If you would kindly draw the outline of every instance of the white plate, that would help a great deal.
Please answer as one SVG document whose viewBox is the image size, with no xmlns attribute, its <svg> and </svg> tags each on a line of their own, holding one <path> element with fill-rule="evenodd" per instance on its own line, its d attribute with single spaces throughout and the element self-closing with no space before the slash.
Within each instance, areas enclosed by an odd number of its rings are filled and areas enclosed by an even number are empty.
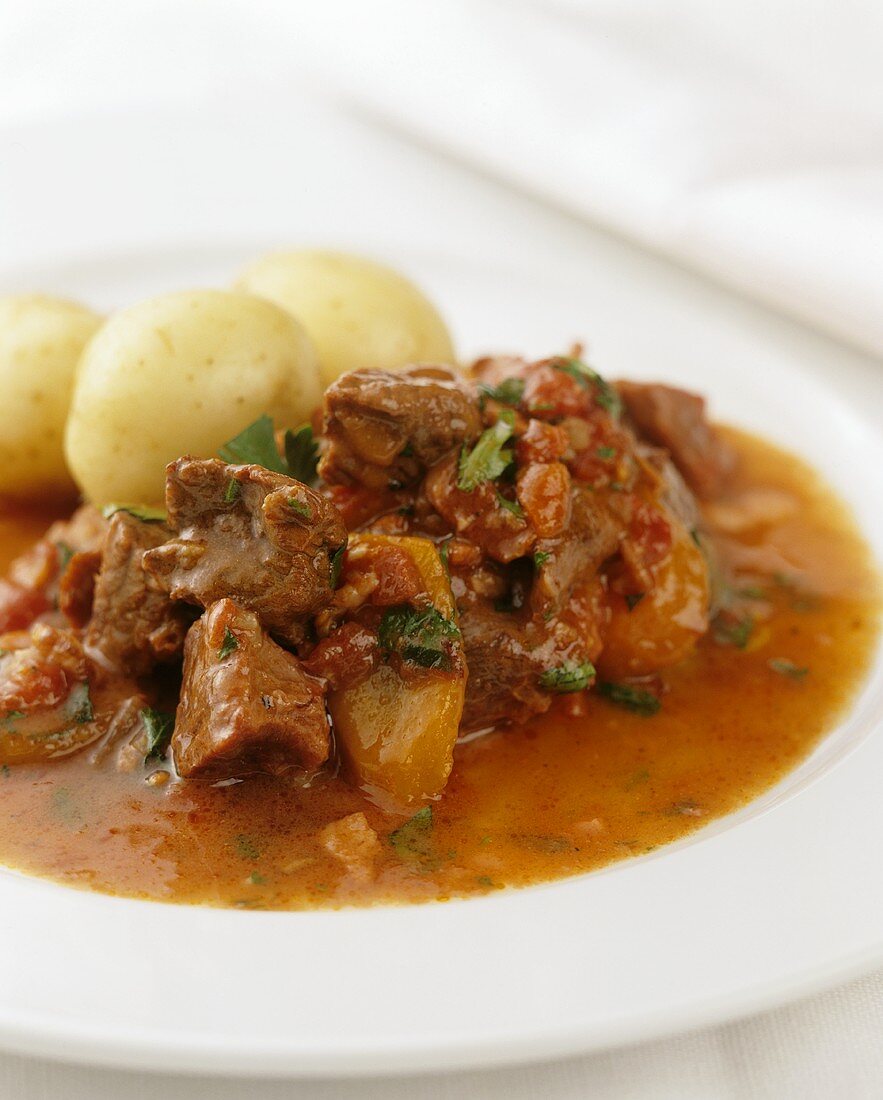
<svg viewBox="0 0 883 1100">
<path fill-rule="evenodd" d="M 91 1062 L 142 1067 L 256 1074 L 325 1075 L 412 1070 L 530 1060 L 644 1038 L 780 1003 L 883 960 L 883 865 L 879 857 L 883 804 L 879 791 L 883 765 L 883 662 L 848 717 L 804 764 L 766 797 L 681 843 L 604 871 L 555 884 L 466 902 L 339 912 L 281 913 L 225 911 L 144 903 L 79 892 L 11 873 L 0 873 L 0 929 L 5 947 L 0 999 L 0 1044 L 14 1049 Z M 418 274 L 456 324 L 462 347 L 471 352 L 498 348 L 548 354 L 578 336 L 593 335 L 594 361 L 609 374 L 656 375 L 711 391 L 716 415 L 758 430 L 812 459 L 854 506 L 878 553 L 883 549 L 883 454 L 877 421 L 862 419 L 831 391 L 800 375 L 786 354 L 757 340 L 683 334 L 673 326 L 630 324 L 622 312 L 601 310 L 573 280 L 560 285 L 439 258 L 406 256 L 403 265 Z M 255 248 L 214 247 L 93 259 L 30 273 L 27 280 L 109 306 L 161 288 L 225 282 Z"/>
</svg>

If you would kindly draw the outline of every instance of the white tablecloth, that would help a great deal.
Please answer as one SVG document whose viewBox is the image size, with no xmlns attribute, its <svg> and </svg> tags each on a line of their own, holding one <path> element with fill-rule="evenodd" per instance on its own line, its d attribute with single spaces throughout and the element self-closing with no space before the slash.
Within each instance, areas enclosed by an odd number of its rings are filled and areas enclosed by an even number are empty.
<svg viewBox="0 0 883 1100">
<path fill-rule="evenodd" d="M 187 163 L 186 127 L 178 134 L 173 121 L 180 115 L 201 126 L 200 101 L 237 103 L 223 135 L 235 148 L 249 95 L 257 106 L 285 94 L 292 105 L 284 142 L 300 144 L 313 181 L 286 215 L 271 221 L 258 200 L 237 218 L 239 231 L 266 241 L 330 240 L 345 246 L 349 235 L 395 245 L 493 256 L 498 263 L 554 265 L 559 272 L 602 269 L 612 292 L 663 302 L 666 309 L 715 316 L 723 324 L 762 325 L 767 338 L 798 349 L 808 371 L 836 379 L 845 399 L 883 406 L 879 365 L 592 228 L 327 106 L 311 105 L 276 45 L 274 21 L 254 5 L 254 24 L 245 40 L 237 34 L 238 5 L 85 3 L 60 5 L 37 2 L 0 9 L 0 256 L 5 266 L 108 247 L 132 247 L 161 238 L 188 241 L 210 238 L 224 209 L 245 199 L 225 192 L 222 174 Z M 0 1054 L 0 1100 L 117 1100 L 225 1100 L 229 1098 L 468 1097 L 673 1097 L 867 1098 L 883 1096 L 883 972 L 765 1016 L 643 1046 L 540 1066 L 417 1079 L 326 1083 L 249 1083 L 109 1072 Z M 38 145 L 65 151 L 57 178 L 47 180 L 40 214 L 23 219 L 17 204 L 26 175 L 18 172 L 16 159 Z M 125 118 L 155 105 L 166 106 L 170 123 L 155 122 L 165 141 L 166 161 L 156 164 L 125 143 Z M 79 144 L 79 131 L 64 120 L 91 110 L 114 115 L 120 125 L 112 148 Z M 253 149 L 269 172 L 274 170 L 273 134 L 260 132 Z M 89 203 L 101 204 L 101 232 L 84 238 L 82 212 Z M 188 33 L 156 45 L 178 11 Z M 195 27 L 211 27 L 211 50 L 195 50 Z"/>
</svg>

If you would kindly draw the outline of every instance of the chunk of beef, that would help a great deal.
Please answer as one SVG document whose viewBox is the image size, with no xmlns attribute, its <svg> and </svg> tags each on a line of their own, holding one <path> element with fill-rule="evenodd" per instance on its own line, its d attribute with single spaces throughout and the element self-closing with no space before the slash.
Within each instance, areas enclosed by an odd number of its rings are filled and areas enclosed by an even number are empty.
<svg viewBox="0 0 883 1100">
<path fill-rule="evenodd" d="M 15 648 L 6 649 L 0 661 L 0 763 L 11 764 L 30 762 L 66 754 L 94 740 L 102 732 L 95 722 L 90 689 L 88 664 L 79 640 L 72 632 L 37 623 L 29 634 L 21 635 Z M 4 637 L 5 646 L 15 636 Z"/>
<path fill-rule="evenodd" d="M 78 629 L 85 628 L 92 614 L 96 579 L 102 563 L 102 553 L 99 549 L 74 553 L 59 580 L 58 591 L 58 607 L 70 624 Z"/>
<path fill-rule="evenodd" d="M 327 447 L 320 463 L 320 474 L 329 483 L 359 483 L 376 490 L 415 484 L 425 470 L 454 448 L 478 438 L 482 427 L 476 395 L 454 371 L 443 367 L 413 367 L 397 373 L 363 369 L 342 376 L 325 392 L 324 427 Z"/>
<path fill-rule="evenodd" d="M 292 767 L 313 771 L 327 759 L 330 749 L 330 734 L 322 683 L 305 672 L 297 658 L 273 642 L 261 628 L 258 617 L 227 598 L 214 603 L 188 633 L 185 647 L 184 676 L 172 742 L 176 768 L 183 777 L 217 780 L 258 772 L 277 773 Z"/>
<path fill-rule="evenodd" d="M 176 604 L 143 565 L 144 552 L 162 545 L 172 534 L 164 524 L 143 522 L 131 515 L 121 511 L 113 515 L 105 542 L 99 571 L 94 583 L 94 598 L 85 638 L 87 652 L 104 667 L 134 675 L 147 675 L 157 664 L 174 661 L 182 655 L 185 636 L 192 617 L 185 605 Z M 80 572 L 86 570 L 88 562 L 79 563 L 86 555 L 77 554 L 72 560 L 62 582 L 62 594 L 75 583 Z"/>
<path fill-rule="evenodd" d="M 650 442 L 667 449 L 674 463 L 689 485 L 700 497 L 709 498 L 720 493 L 735 465 L 735 454 L 709 423 L 706 416 L 704 399 L 698 395 L 660 384 L 618 382 L 617 387 L 629 417 L 640 435 Z"/>
<path fill-rule="evenodd" d="M 574 586 L 582 580 L 591 577 L 618 548 L 622 534 L 622 523 L 596 494 L 580 486 L 574 486 L 572 493 L 571 518 L 569 528 L 559 538 L 539 540 L 536 549 L 537 572 L 531 595 L 531 607 L 536 614 L 544 615 L 556 612 L 565 604 Z"/>
<path fill-rule="evenodd" d="M 541 684 L 542 673 L 569 664 L 579 664 L 589 658 L 578 632 L 561 620 L 540 624 L 522 622 L 512 615 L 495 611 L 482 603 L 461 611 L 460 621 L 467 666 L 469 670 L 462 726 L 463 730 L 476 730 L 499 723 L 521 722 L 548 709 L 553 697 Z"/>
<path fill-rule="evenodd" d="M 219 461 L 183 457 L 167 467 L 166 502 L 170 521 L 178 536 L 144 555 L 144 566 L 174 598 L 206 606 L 227 596 L 258 615 L 264 627 L 293 645 L 305 637 L 305 621 L 326 606 L 333 595 L 331 558 L 348 540 L 340 514 L 326 498 L 297 481 L 256 465 L 231 466 Z"/>
<path fill-rule="evenodd" d="M 430 504 L 454 529 L 457 533 L 478 546 L 493 559 L 502 563 L 508 563 L 531 552 L 536 541 L 536 533 L 518 508 L 502 496 L 496 483 L 486 480 L 469 491 L 458 488 L 458 455 L 452 454 L 432 468 L 426 477 L 423 490 Z"/>
</svg>

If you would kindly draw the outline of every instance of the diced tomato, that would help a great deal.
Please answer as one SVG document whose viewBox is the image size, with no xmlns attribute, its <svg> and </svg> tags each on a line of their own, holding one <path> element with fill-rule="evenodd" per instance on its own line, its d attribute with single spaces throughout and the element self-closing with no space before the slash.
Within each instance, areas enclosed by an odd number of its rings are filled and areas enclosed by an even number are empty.
<svg viewBox="0 0 883 1100">
<path fill-rule="evenodd" d="M 5 580 L 0 580 L 0 633 L 27 628 L 42 613 L 50 609 L 50 603 L 42 592 L 24 588 Z"/>
<path fill-rule="evenodd" d="M 550 538 L 562 534 L 570 519 L 571 481 L 567 468 L 560 462 L 532 464 L 520 471 L 517 481 L 517 497 L 527 519 L 540 538 Z"/>
<path fill-rule="evenodd" d="M 535 419 L 531 419 L 525 432 L 519 439 L 516 448 L 516 457 L 519 465 L 523 466 L 532 463 L 547 463 L 556 461 L 564 455 L 569 445 L 568 435 L 563 428 Z"/>
<path fill-rule="evenodd" d="M 544 420 L 554 420 L 569 416 L 589 417 L 595 408 L 592 392 L 570 374 L 545 363 L 533 369 L 527 375 L 522 403 L 531 416 Z"/>
</svg>

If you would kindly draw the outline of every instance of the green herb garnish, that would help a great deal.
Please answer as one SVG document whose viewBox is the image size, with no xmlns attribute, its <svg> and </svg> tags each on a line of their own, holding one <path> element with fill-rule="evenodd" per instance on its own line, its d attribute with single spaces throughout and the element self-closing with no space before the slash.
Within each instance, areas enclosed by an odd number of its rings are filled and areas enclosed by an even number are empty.
<svg viewBox="0 0 883 1100">
<path fill-rule="evenodd" d="M 658 712 L 661 706 L 659 698 L 651 692 L 631 685 L 603 682 L 598 685 L 598 693 L 615 704 L 630 710 L 635 713 L 646 716 L 652 715 Z"/>
<path fill-rule="evenodd" d="M 595 675 L 595 670 L 591 662 L 585 661 L 578 664 L 573 662 L 567 662 L 563 665 L 545 670 L 540 677 L 540 685 L 545 689 L 552 692 L 562 694 L 582 691 L 590 684 Z"/>
<path fill-rule="evenodd" d="M 247 861 L 254 862 L 260 859 L 261 853 L 253 839 L 246 834 L 238 834 L 234 839 L 235 847 L 240 858 Z"/>
<path fill-rule="evenodd" d="M 381 620 L 378 633 L 381 647 L 389 654 L 396 653 L 405 661 L 426 668 L 451 670 L 451 645 L 460 638 L 460 631 L 454 623 L 447 619 L 434 607 L 416 608 L 406 604 L 388 609 Z"/>
<path fill-rule="evenodd" d="M 562 358 L 552 362 L 552 366 L 569 375 L 584 388 L 595 390 L 595 404 L 604 409 L 614 418 L 618 418 L 622 411 L 622 402 L 616 390 L 588 365 L 577 359 L 566 359 Z"/>
<path fill-rule="evenodd" d="M 309 505 L 301 501 L 294 497 L 289 497 L 287 503 L 291 509 L 304 518 L 309 519 L 312 517 L 312 510 Z"/>
<path fill-rule="evenodd" d="M 238 648 L 238 641 L 235 635 L 229 627 L 225 627 L 223 639 L 217 655 L 219 661 L 223 660 Z"/>
<path fill-rule="evenodd" d="M 74 549 L 64 541 L 58 541 L 55 543 L 57 554 L 59 577 L 65 573 L 70 562 L 75 553 Z"/>
<path fill-rule="evenodd" d="M 330 587 L 335 590 L 339 582 L 343 563 L 343 558 L 347 548 L 345 543 L 335 551 L 330 560 Z"/>
<path fill-rule="evenodd" d="M 519 519 L 524 519 L 524 514 L 523 509 L 517 500 L 511 500 L 499 492 L 497 492 L 497 498 L 499 505 Z"/>
<path fill-rule="evenodd" d="M 318 445 L 315 440 L 311 426 L 307 424 L 294 431 L 286 431 L 284 444 L 288 475 L 310 486 L 316 481 L 319 450 Z"/>
<path fill-rule="evenodd" d="M 800 667 L 790 660 L 782 658 L 774 658 L 767 662 L 769 668 L 773 671 L 796 681 L 800 681 L 808 674 L 809 670 L 807 667 Z"/>
<path fill-rule="evenodd" d="M 425 861 L 432 856 L 431 846 L 433 823 L 433 814 L 431 805 L 420 810 L 404 824 L 390 834 L 389 841 L 399 858 L 405 861 Z"/>
<path fill-rule="evenodd" d="M 146 707 L 139 712 L 146 732 L 147 750 L 145 756 L 145 763 L 152 758 L 164 758 L 168 750 L 174 728 L 174 715 L 156 710 L 150 707 Z"/>
<path fill-rule="evenodd" d="M 464 491 L 473 491 L 479 484 L 497 479 L 512 461 L 512 450 L 504 449 L 504 445 L 513 434 L 513 426 L 502 417 L 496 424 L 485 430 L 471 450 L 464 448 L 461 452 L 459 463 L 457 486 Z"/>
<path fill-rule="evenodd" d="M 482 398 L 490 398 L 506 405 L 517 406 L 522 399 L 525 387 L 525 380 L 517 377 L 505 378 L 497 387 L 490 386 L 484 383 L 479 384 L 479 388 Z"/>
<path fill-rule="evenodd" d="M 537 570 L 541 569 L 544 564 L 550 559 L 551 555 L 549 552 L 541 551 L 536 551 L 533 555 L 533 559 L 534 565 Z"/>
<path fill-rule="evenodd" d="M 239 499 L 241 495 L 241 484 L 235 479 L 231 478 L 227 484 L 224 495 L 224 499 L 225 503 L 232 503 Z"/>
<path fill-rule="evenodd" d="M 719 614 L 714 620 L 712 626 L 712 636 L 715 642 L 722 645 L 730 645 L 740 649 L 745 648 L 754 630 L 754 621 L 749 617 L 740 618 L 726 611 Z"/>
<path fill-rule="evenodd" d="M 603 460 L 608 460 L 614 457 L 616 453 L 615 448 L 608 446 L 601 446 L 596 451 L 596 455 Z"/>
<path fill-rule="evenodd" d="M 264 414 L 219 449 L 219 454 L 225 462 L 233 464 L 255 464 L 281 474 L 289 474 L 288 466 L 280 454 L 276 442 L 273 421 L 268 415 Z"/>
<path fill-rule="evenodd" d="M 104 517 L 108 519 L 117 512 L 123 512 L 132 516 L 142 522 L 149 523 L 166 522 L 167 514 L 165 510 L 158 508 L 137 504 L 115 503 L 106 504 L 102 510 Z"/>
</svg>

